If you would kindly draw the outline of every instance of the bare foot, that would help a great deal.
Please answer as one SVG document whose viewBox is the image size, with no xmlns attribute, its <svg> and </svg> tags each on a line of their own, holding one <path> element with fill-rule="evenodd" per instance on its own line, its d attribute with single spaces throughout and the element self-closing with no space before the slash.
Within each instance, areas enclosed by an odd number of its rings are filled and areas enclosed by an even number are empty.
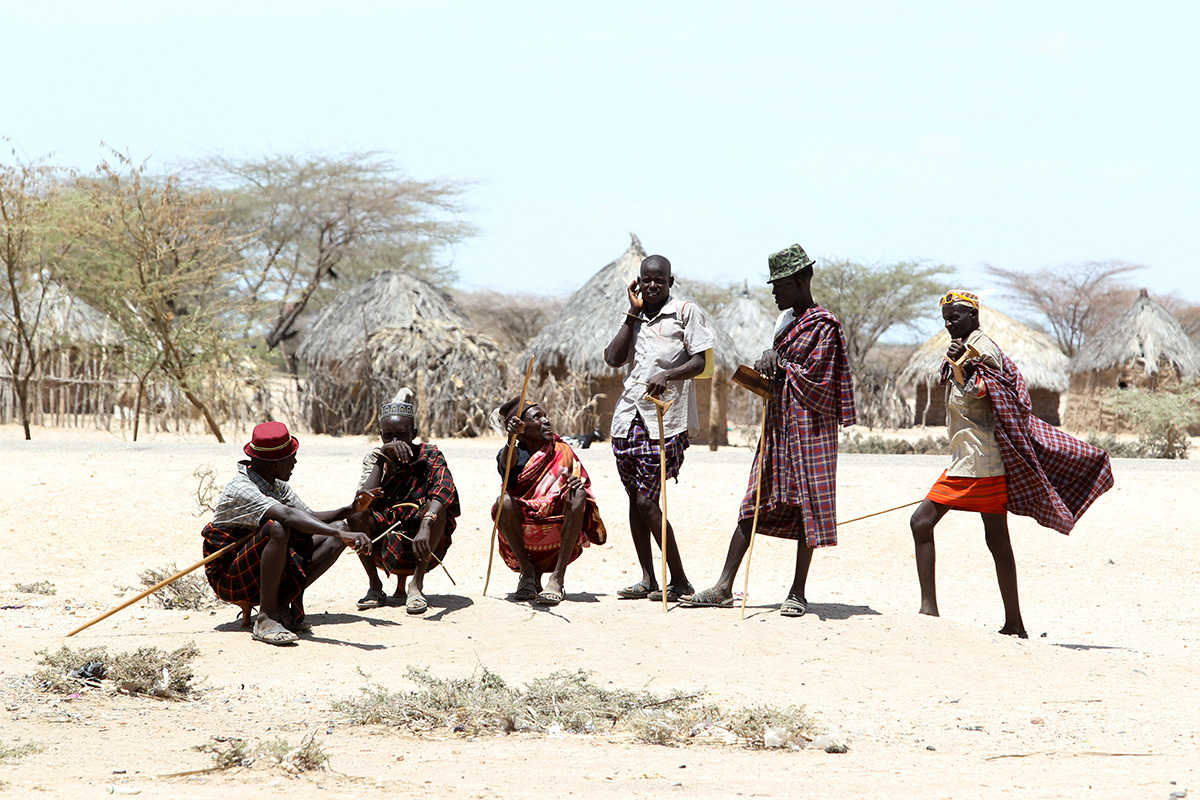
<svg viewBox="0 0 1200 800">
<path fill-rule="evenodd" d="M 1028 635 L 1023 626 L 1012 626 L 1007 624 L 998 632 L 1004 635 L 1014 636 L 1023 639 L 1028 639 Z"/>
</svg>

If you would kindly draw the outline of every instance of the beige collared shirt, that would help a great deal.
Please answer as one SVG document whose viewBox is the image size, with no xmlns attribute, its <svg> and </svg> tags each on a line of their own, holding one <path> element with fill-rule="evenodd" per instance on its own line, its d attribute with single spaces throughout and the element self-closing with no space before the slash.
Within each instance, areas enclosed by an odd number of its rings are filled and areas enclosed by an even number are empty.
<svg viewBox="0 0 1200 800">
<path fill-rule="evenodd" d="M 958 384 L 952 376 L 947 385 L 946 410 L 952 462 L 947 471 L 947 476 L 980 478 L 1005 475 L 1003 462 L 995 437 L 995 422 L 993 404 L 980 377 L 977 373 L 963 384 Z M 980 353 L 978 360 L 998 370 L 1001 366 L 1001 353 L 995 343 L 977 328 L 966 338 L 966 343 L 974 346 Z"/>
<path fill-rule="evenodd" d="M 644 397 L 646 389 L 645 382 L 659 372 L 680 366 L 696 354 L 712 349 L 716 341 L 707 324 L 703 312 L 695 303 L 678 301 L 671 296 L 653 318 L 638 323 L 633 342 L 633 367 L 625 381 L 623 391 L 615 406 L 610 435 L 617 438 L 627 437 L 635 416 L 640 412 L 650 437 L 657 440 L 659 433 L 655 405 Z M 665 438 L 687 431 L 692 436 L 700 431 L 693 380 L 670 381 L 662 399 L 675 401 L 664 415 L 663 425 Z"/>
</svg>

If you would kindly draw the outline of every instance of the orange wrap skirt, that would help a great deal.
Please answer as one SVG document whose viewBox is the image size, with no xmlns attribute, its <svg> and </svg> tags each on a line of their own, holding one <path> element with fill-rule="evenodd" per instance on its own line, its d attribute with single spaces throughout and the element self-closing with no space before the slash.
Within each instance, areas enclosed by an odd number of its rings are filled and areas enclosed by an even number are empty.
<svg viewBox="0 0 1200 800">
<path fill-rule="evenodd" d="M 991 514 L 1006 514 L 1008 496 L 1006 475 L 980 478 L 948 476 L 944 471 L 928 493 L 926 499 L 952 509 Z"/>
</svg>

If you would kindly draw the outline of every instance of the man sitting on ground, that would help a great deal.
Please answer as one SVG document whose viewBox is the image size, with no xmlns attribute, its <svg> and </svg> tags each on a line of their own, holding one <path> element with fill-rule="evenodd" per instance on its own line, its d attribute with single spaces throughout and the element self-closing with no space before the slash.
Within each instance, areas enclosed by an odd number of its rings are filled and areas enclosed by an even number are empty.
<svg viewBox="0 0 1200 800">
<path fill-rule="evenodd" d="M 445 459 L 437 447 L 429 443 L 413 444 L 417 429 L 410 390 L 404 389 L 390 402 L 382 406 L 379 422 L 382 445 L 366 456 L 360 494 L 382 489 L 369 508 L 353 513 L 348 520 L 351 529 L 364 532 L 373 541 L 385 531 L 389 531 L 374 547 L 371 553 L 360 553 L 360 558 L 369 580 L 369 591 L 357 604 L 359 609 L 379 607 L 387 602 L 377 568 L 397 577 L 397 586 L 393 597 L 397 603 L 404 603 L 408 614 L 423 614 L 428 608 L 422 585 L 433 555 L 439 564 L 446 556 L 460 511 L 457 492 Z M 405 578 L 410 574 L 413 578 L 405 592 Z"/>
<path fill-rule="evenodd" d="M 591 490 L 589 477 L 572 448 L 555 434 L 547 414 L 535 402 L 527 402 L 518 410 L 519 398 L 514 398 L 501 405 L 500 412 L 507 431 L 517 437 L 502 507 L 498 504 L 492 507 L 493 520 L 499 512 L 499 551 L 506 565 L 520 575 L 515 601 L 532 600 L 540 605 L 554 606 L 564 599 L 564 581 L 567 565 L 576 559 L 587 545 L 606 543 L 606 531 Z M 497 459 L 499 472 L 504 476 L 509 447 L 500 449 Z M 541 584 L 541 574 L 551 572 L 544 591 Z"/>
<path fill-rule="evenodd" d="M 304 621 L 303 592 L 334 563 L 348 543 L 357 551 L 370 553 L 370 541 L 364 534 L 348 531 L 344 524 L 329 525 L 348 516 L 353 507 L 317 512 L 312 511 L 286 482 L 294 471 L 299 443 L 282 422 L 267 422 L 254 427 L 251 442 L 243 447 L 250 460 L 238 462 L 238 474 L 224 487 L 212 522 L 203 529 L 203 552 L 207 556 L 247 536 L 247 541 L 206 565 L 206 576 L 215 594 L 224 601 L 241 605 L 245 610 L 257 603 L 260 611 L 253 625 L 253 639 L 278 646 L 295 642 L 299 633 L 311 631 L 311 625 Z"/>
</svg>

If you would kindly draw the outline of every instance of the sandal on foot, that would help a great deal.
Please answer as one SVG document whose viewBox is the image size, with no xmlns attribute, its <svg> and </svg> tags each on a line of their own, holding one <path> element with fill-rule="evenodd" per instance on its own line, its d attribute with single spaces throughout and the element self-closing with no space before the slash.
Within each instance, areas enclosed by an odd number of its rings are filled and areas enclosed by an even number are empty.
<svg viewBox="0 0 1200 800">
<path fill-rule="evenodd" d="M 405 606 L 407 614 L 412 615 L 417 615 L 424 614 L 428 607 L 428 603 L 426 599 L 419 594 L 414 594 L 410 593 L 407 599 Z"/>
<path fill-rule="evenodd" d="M 658 590 L 644 581 L 616 591 L 617 597 L 623 599 L 645 599 L 653 592 Z"/>
<path fill-rule="evenodd" d="M 547 590 L 538 593 L 534 599 L 534 602 L 539 605 L 550 606 L 555 606 L 561 603 L 565 596 L 565 592 L 558 592 Z"/>
<path fill-rule="evenodd" d="M 357 601 L 357 609 L 362 610 L 371 609 L 380 607 L 385 604 L 387 599 L 382 589 L 371 588 L 365 596 Z"/>
<path fill-rule="evenodd" d="M 805 615 L 807 608 L 807 601 L 803 598 L 799 598 L 789 595 L 780 606 L 780 615 L 786 617 L 799 617 Z"/>
<path fill-rule="evenodd" d="M 253 626 L 252 639 L 274 645 L 285 645 L 294 643 L 299 639 L 296 634 L 288 630 L 281 624 L 260 616 Z M 263 626 L 264 620 L 272 623 L 268 627 Z"/>
<path fill-rule="evenodd" d="M 513 600 L 518 601 L 527 601 L 534 600 L 538 595 L 541 590 L 540 582 L 535 577 L 524 577 L 520 579 L 516 592 L 513 595 Z"/>
<path fill-rule="evenodd" d="M 732 594 L 725 596 L 718 595 L 715 589 L 709 588 L 680 598 L 680 606 L 692 608 L 703 607 L 710 607 L 729 608 L 733 607 L 734 601 Z"/>
<path fill-rule="evenodd" d="M 696 591 L 690 585 L 681 590 L 679 590 L 671 586 L 667 586 L 667 598 L 668 602 L 678 602 L 682 597 L 694 595 Z M 653 602 L 661 602 L 663 598 L 662 590 L 657 589 L 648 593 L 647 598 Z"/>
</svg>

